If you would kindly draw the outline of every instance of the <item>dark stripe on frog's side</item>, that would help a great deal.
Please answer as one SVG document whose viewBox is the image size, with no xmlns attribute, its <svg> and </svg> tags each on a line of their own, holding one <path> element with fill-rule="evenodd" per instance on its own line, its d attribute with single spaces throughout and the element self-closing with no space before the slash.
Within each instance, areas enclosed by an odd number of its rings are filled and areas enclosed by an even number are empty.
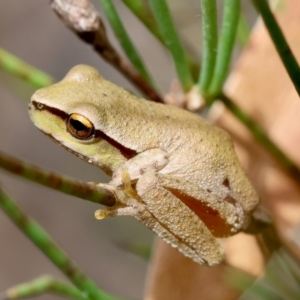
<svg viewBox="0 0 300 300">
<path fill-rule="evenodd" d="M 125 158 L 128 159 L 132 158 L 137 155 L 137 152 L 134 150 L 126 147 L 120 144 L 115 140 L 106 135 L 105 133 L 99 130 L 96 130 L 95 133 L 95 137 L 98 138 L 102 139 L 109 143 L 112 146 L 118 149 Z"/>
<path fill-rule="evenodd" d="M 53 107 L 48 106 L 44 104 L 40 103 L 36 101 L 31 101 L 32 105 L 34 106 L 36 110 L 41 111 L 45 110 L 50 112 L 52 114 L 57 116 L 63 120 L 66 120 L 68 116 L 68 114 L 63 111 Z"/>
<path fill-rule="evenodd" d="M 129 159 L 137 155 L 137 152 L 134 150 L 126 147 L 122 145 L 115 140 L 106 135 L 105 133 L 99 130 L 95 130 L 94 134 L 95 138 L 99 138 L 106 141 L 108 143 L 113 147 L 117 148 L 126 159 Z M 48 111 L 52 114 L 55 115 L 60 118 L 64 121 L 66 121 L 69 115 L 63 111 L 46 105 L 35 101 L 31 101 L 36 110 L 42 111 L 44 110 Z M 73 153 L 78 156 L 81 154 L 77 154 L 73 152 Z M 55 140 L 54 138 L 51 139 Z"/>
</svg>

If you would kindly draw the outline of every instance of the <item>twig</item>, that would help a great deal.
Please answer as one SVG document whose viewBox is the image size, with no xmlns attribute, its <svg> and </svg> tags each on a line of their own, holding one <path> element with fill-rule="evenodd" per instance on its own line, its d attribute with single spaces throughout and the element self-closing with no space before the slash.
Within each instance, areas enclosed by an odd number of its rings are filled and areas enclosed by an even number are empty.
<svg viewBox="0 0 300 300">
<path fill-rule="evenodd" d="M 109 190 L 103 189 L 93 185 L 73 179 L 69 177 L 45 170 L 36 166 L 22 161 L 16 158 L 6 154 L 0 151 L 0 167 L 9 172 L 34 182 L 45 186 L 62 192 L 66 194 L 72 195 L 95 203 L 107 206 L 113 206 L 115 203 L 115 197 Z"/>
<path fill-rule="evenodd" d="M 162 98 L 158 94 L 142 77 L 131 64 L 122 57 L 119 54 L 110 43 L 107 36 L 104 24 L 99 13 L 89 1 L 89 0 L 50 0 L 51 7 L 54 11 L 65 24 L 66 26 L 79 36 L 82 40 L 91 45 L 98 54 L 117 69 L 124 75 L 151 100 L 157 102 L 163 102 Z"/>
</svg>

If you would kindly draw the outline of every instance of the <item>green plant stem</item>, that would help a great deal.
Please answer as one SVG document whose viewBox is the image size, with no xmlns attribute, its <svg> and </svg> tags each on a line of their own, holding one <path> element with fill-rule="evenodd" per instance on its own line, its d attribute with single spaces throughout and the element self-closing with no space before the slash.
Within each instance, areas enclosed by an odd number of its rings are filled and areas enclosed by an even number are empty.
<svg viewBox="0 0 300 300">
<path fill-rule="evenodd" d="M 185 92 L 189 91 L 193 85 L 193 80 L 190 71 L 186 56 L 180 41 L 176 30 L 174 25 L 167 5 L 165 0 L 149 0 L 150 5 L 161 34 L 163 38 L 164 43 L 169 50 L 172 55 L 173 59 L 176 69 L 178 77 L 180 81 Z"/>
<path fill-rule="evenodd" d="M 63 297 L 75 300 L 86 300 L 87 298 L 76 288 L 70 285 L 60 281 L 56 280 L 50 276 L 45 275 L 40 277 L 29 282 L 23 283 L 15 286 L 6 291 L 5 299 L 9 300 L 16 299 L 20 299 L 28 297 L 35 297 L 43 294 L 48 293 L 54 294 Z"/>
<path fill-rule="evenodd" d="M 248 23 L 245 15 L 241 12 L 240 14 L 237 31 L 237 40 L 241 47 L 242 45 L 242 47 L 246 46 L 250 36 L 251 30 Z"/>
<path fill-rule="evenodd" d="M 265 268 L 264 275 L 256 280 L 250 288 L 245 291 L 241 299 L 298 299 L 300 291 L 299 284 L 300 273 L 299 262 L 297 258 L 291 256 L 291 254 L 287 250 L 283 248 L 278 251 L 274 253 Z"/>
<path fill-rule="evenodd" d="M 300 183 L 300 170 L 298 166 L 293 162 L 293 160 L 286 155 L 268 136 L 264 130 L 252 119 L 242 110 L 224 94 L 220 93 L 216 98 L 223 102 L 229 111 L 246 126 L 253 135 L 256 140 L 267 149 L 272 156 L 278 161 L 287 173 L 298 183 Z"/>
<path fill-rule="evenodd" d="M 161 35 L 158 27 L 153 15 L 150 9 L 147 9 L 146 4 L 144 0 L 134 0 L 136 1 L 128 0 L 122 0 L 122 1 L 132 12 L 146 27 L 164 46 L 164 41 Z"/>
<path fill-rule="evenodd" d="M 0 48 L 0 67 L 6 71 L 19 78 L 25 81 L 29 84 L 35 88 L 41 88 L 49 85 L 54 82 L 53 78 L 43 72 L 40 71 L 24 62 L 15 56 L 4 50 Z"/>
<path fill-rule="evenodd" d="M 153 81 L 150 76 L 144 63 L 140 55 L 135 47 L 126 31 L 124 26 L 118 14 L 112 1 L 110 0 L 100 0 L 106 14 L 115 34 L 119 40 L 121 45 L 123 49 L 130 61 L 135 67 L 142 77 L 146 80 L 148 84 L 154 87 Z"/>
<path fill-rule="evenodd" d="M 104 205 L 109 206 L 113 206 L 115 203 L 115 198 L 113 194 L 109 191 L 105 189 L 101 189 L 93 185 L 73 179 L 69 177 L 45 170 L 36 166 L 22 161 L 16 158 L 6 154 L 0 151 L 0 168 L 31 181 L 42 185 L 62 192 L 66 194 L 81 198 L 95 203 Z"/>
<path fill-rule="evenodd" d="M 294 85 L 299 96 L 300 94 L 300 72 L 299 65 L 281 30 L 274 16 L 271 11 L 269 6 L 266 0 L 252 0 L 253 3 L 258 11 L 261 15 L 267 29 L 272 39 L 278 53 L 288 73 L 290 78 Z"/>
<path fill-rule="evenodd" d="M 216 0 L 201 0 L 201 5 L 202 27 L 203 36 L 202 59 L 201 70 L 198 83 L 200 91 L 202 95 L 206 95 L 208 89 L 212 79 L 216 60 L 216 54 L 218 42 L 218 34 L 217 13 L 217 9 Z"/>
<path fill-rule="evenodd" d="M 224 0 L 224 9 L 222 25 L 219 41 L 218 48 L 216 63 L 213 75 L 213 79 L 209 87 L 208 92 L 209 97 L 213 97 L 221 91 L 229 70 L 230 63 L 238 24 L 240 13 L 240 0 Z"/>
<path fill-rule="evenodd" d="M 65 274 L 82 293 L 82 295 L 87 297 L 92 300 L 111 300 L 116 298 L 108 295 L 99 289 L 93 281 L 68 257 L 66 253 L 61 250 L 39 224 L 27 216 L 7 194 L 3 190 L 0 185 L 0 207 L 20 229 L 60 270 Z"/>
<path fill-rule="evenodd" d="M 152 33 L 163 46 L 166 47 L 165 42 L 161 35 L 158 27 L 152 12 L 147 2 L 143 0 L 134 0 L 136 1 L 128 0 L 122 0 L 122 1 L 131 11 L 145 26 L 149 31 L 151 33 Z M 192 57 L 192 53 L 187 53 L 187 60 L 193 77 L 197 78 L 199 73 L 199 66 Z"/>
</svg>

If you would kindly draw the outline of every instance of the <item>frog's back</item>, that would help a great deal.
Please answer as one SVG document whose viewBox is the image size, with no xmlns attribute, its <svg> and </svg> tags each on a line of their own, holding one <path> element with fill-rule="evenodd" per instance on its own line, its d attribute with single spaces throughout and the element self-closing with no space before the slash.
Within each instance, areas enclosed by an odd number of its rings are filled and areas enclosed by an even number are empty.
<svg viewBox="0 0 300 300">
<path fill-rule="evenodd" d="M 192 137 L 198 141 L 202 140 L 201 135 L 205 136 L 207 131 L 215 131 L 218 135 L 218 131 L 205 120 L 194 114 L 174 106 L 156 103 L 136 97 L 125 90 L 116 86 L 110 82 L 103 79 L 100 83 L 98 92 L 94 90 L 98 98 L 98 102 L 104 116 L 99 121 L 98 127 L 103 129 L 103 131 L 123 145 L 136 151 L 141 152 L 150 148 L 159 147 L 165 150 L 170 150 L 178 145 L 178 141 L 182 141 L 184 145 L 186 140 L 190 140 Z M 110 124 L 114 124 L 113 128 Z M 198 134 L 194 134 L 198 131 Z"/>
<path fill-rule="evenodd" d="M 209 191 L 223 199 L 229 196 L 242 204 L 246 211 L 252 211 L 259 201 L 259 197 L 257 193 L 246 176 L 235 153 L 232 141 L 229 135 L 221 129 L 208 123 L 207 121 L 196 115 L 179 109 L 175 107 L 166 106 L 163 108 L 159 106 L 155 105 L 159 110 L 158 115 L 163 119 L 169 116 L 169 122 L 162 122 L 162 130 L 165 134 L 159 132 L 162 143 L 167 140 L 169 144 L 166 150 L 170 156 L 170 163 L 160 172 L 180 178 L 183 178 L 189 182 L 201 187 L 205 190 Z M 163 137 L 168 135 L 168 133 L 172 133 L 170 139 Z"/>
<path fill-rule="evenodd" d="M 185 180 L 217 195 L 223 200 L 229 194 L 243 204 L 245 211 L 253 210 L 258 202 L 258 195 L 247 178 L 239 162 L 234 150 L 232 141 L 227 133 L 221 129 L 211 125 L 205 120 L 194 114 L 176 107 L 157 103 L 137 98 L 128 92 L 103 79 L 99 86 L 98 94 L 102 95 L 102 99 L 98 100 L 105 106 L 107 127 L 104 131 L 123 145 L 138 152 L 142 152 L 148 149 L 159 148 L 167 152 L 169 157 L 169 162 L 160 172 Z M 109 126 L 114 123 L 114 127 Z"/>
</svg>

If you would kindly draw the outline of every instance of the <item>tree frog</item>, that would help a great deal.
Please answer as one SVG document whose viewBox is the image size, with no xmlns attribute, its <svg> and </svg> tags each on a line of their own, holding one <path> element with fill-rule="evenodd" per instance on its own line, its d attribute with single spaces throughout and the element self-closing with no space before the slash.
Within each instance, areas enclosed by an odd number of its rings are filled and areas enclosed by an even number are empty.
<svg viewBox="0 0 300 300">
<path fill-rule="evenodd" d="M 49 87 L 43 88 L 35 92 L 29 105 L 30 116 L 35 125 L 45 134 L 82 159 L 99 167 L 113 178 L 108 184 L 99 184 L 100 187 L 108 189 L 114 193 L 117 202 L 113 207 L 96 211 L 96 217 L 100 219 L 111 216 L 128 215 L 133 216 L 151 229 L 167 242 L 198 263 L 212 265 L 222 262 L 224 252 L 217 239 L 230 236 L 251 227 L 254 222 L 253 212 L 259 204 L 259 196 L 245 175 L 235 154 L 232 142 L 228 134 L 221 129 L 210 124 L 199 116 L 176 107 L 152 102 L 138 98 L 127 91 L 105 80 L 94 67 L 79 65 L 71 69 L 63 80 Z"/>
</svg>

